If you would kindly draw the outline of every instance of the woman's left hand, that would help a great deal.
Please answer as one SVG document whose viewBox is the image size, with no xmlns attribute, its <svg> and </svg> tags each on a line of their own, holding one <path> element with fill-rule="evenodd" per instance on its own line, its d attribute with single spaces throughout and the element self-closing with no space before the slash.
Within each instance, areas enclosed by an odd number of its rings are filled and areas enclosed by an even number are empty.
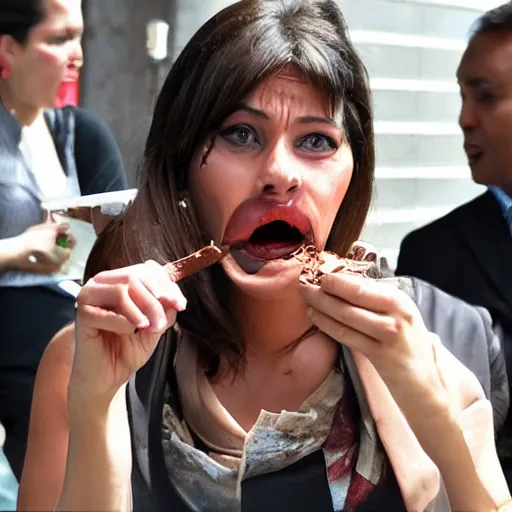
<svg viewBox="0 0 512 512">
<path fill-rule="evenodd" d="M 319 329 L 337 341 L 366 356 L 374 366 L 401 407 L 406 406 L 403 401 L 416 400 L 418 390 L 422 393 L 427 390 L 435 394 L 443 401 L 446 399 L 446 391 L 435 361 L 435 352 L 433 344 L 434 335 L 427 330 L 416 306 L 410 297 L 389 282 L 370 279 L 344 273 L 335 273 L 323 277 L 320 286 L 304 285 L 300 289 L 304 300 L 311 306 L 310 313 L 312 321 Z"/>
</svg>

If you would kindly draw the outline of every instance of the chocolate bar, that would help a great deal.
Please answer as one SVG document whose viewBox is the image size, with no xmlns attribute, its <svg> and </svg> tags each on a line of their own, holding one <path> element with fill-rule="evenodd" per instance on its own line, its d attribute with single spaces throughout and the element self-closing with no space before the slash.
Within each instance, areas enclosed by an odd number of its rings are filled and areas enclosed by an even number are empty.
<svg viewBox="0 0 512 512">
<path fill-rule="evenodd" d="M 178 282 L 220 261 L 227 253 L 225 250 L 219 248 L 212 242 L 211 246 L 207 246 L 196 252 L 182 259 L 167 264 L 166 267 L 170 274 L 171 278 L 174 282 Z"/>
<path fill-rule="evenodd" d="M 302 284 L 320 285 L 320 281 L 322 276 L 333 273 L 346 272 L 351 274 L 369 278 L 378 278 L 382 277 L 376 265 L 370 261 L 360 261 L 353 259 L 343 258 L 333 252 L 327 251 L 323 251 L 319 252 L 314 246 L 307 246 L 300 249 L 292 255 L 303 264 L 303 269 L 299 279 Z"/>
</svg>

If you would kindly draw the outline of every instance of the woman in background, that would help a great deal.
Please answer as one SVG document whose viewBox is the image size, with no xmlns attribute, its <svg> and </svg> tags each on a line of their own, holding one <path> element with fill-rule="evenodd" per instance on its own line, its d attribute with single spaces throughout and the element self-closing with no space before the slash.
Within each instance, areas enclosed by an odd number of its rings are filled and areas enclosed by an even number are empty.
<svg viewBox="0 0 512 512">
<path fill-rule="evenodd" d="M 59 271 L 70 255 L 70 249 L 56 245 L 57 236 L 67 234 L 67 226 L 44 221 L 41 202 L 52 199 L 126 189 L 126 177 L 117 145 L 105 124 L 86 111 L 72 107 L 53 109 L 62 82 L 72 77 L 83 64 L 81 42 L 83 23 L 80 0 L 0 0 L 0 312 L 0 422 L 4 424 L 7 433 L 5 451 L 16 475 L 20 477 L 24 457 L 34 379 L 41 356 L 48 342 L 59 329 L 75 318 L 74 297 L 59 287 L 53 274 Z"/>
</svg>

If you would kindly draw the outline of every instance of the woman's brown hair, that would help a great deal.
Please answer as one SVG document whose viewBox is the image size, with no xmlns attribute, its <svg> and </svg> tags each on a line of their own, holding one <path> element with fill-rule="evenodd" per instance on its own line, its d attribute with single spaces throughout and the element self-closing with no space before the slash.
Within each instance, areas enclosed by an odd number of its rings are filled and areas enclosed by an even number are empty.
<svg viewBox="0 0 512 512">
<path fill-rule="evenodd" d="M 109 258 L 111 268 L 127 261 L 133 264 L 152 259 L 162 263 L 186 256 L 208 243 L 194 215 L 193 206 L 184 209 L 179 206 L 187 190 L 189 166 L 199 150 L 203 150 L 205 160 L 221 124 L 261 82 L 291 65 L 326 96 L 333 118 L 341 119 L 353 153 L 354 172 L 347 194 L 339 210 L 327 244 L 328 249 L 343 255 L 360 234 L 371 201 L 374 167 L 374 141 L 371 99 L 366 71 L 349 38 L 341 11 L 333 0 L 242 0 L 219 12 L 198 31 L 175 62 L 164 84 L 156 104 L 139 177 L 139 194 L 117 229 L 122 231 L 123 243 L 117 243 Z M 187 311 L 179 315 L 179 326 L 194 339 L 204 360 L 215 361 L 221 356 L 227 357 L 236 367 L 244 360 L 244 345 L 230 312 L 230 283 L 218 264 L 210 269 L 188 279 L 180 285 L 188 301 Z"/>
</svg>

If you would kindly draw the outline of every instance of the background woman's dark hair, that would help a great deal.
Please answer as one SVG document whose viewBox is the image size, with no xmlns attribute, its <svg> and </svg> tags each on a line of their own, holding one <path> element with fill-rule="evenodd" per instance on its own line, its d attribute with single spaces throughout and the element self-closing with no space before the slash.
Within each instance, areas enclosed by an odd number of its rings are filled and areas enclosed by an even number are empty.
<svg viewBox="0 0 512 512">
<path fill-rule="evenodd" d="M 0 0 L 0 36 L 5 35 L 9 35 L 22 44 L 26 43 L 29 36 L 30 31 L 44 19 L 44 0 Z"/>
<path fill-rule="evenodd" d="M 366 71 L 349 39 L 342 15 L 334 0 L 243 0 L 219 12 L 197 32 L 171 69 L 157 102 L 139 177 L 139 195 L 125 215 L 123 224 L 124 250 L 132 264 L 152 258 L 162 263 L 189 254 L 207 243 L 191 208 L 184 210 L 178 205 L 187 188 L 188 170 L 198 151 L 203 149 L 205 159 L 222 122 L 237 109 L 240 102 L 264 80 L 291 64 L 326 96 L 334 119 L 341 119 L 353 153 L 354 171 L 348 191 L 339 211 L 328 242 L 328 249 L 344 254 L 360 233 L 371 201 L 374 166 L 374 142 L 371 98 Z M 188 300 L 188 310 L 179 317 L 180 327 L 195 339 L 204 360 L 213 361 L 220 355 L 227 356 L 235 365 L 243 361 L 244 348 L 230 312 L 230 283 L 219 264 L 179 284 Z"/>
</svg>

